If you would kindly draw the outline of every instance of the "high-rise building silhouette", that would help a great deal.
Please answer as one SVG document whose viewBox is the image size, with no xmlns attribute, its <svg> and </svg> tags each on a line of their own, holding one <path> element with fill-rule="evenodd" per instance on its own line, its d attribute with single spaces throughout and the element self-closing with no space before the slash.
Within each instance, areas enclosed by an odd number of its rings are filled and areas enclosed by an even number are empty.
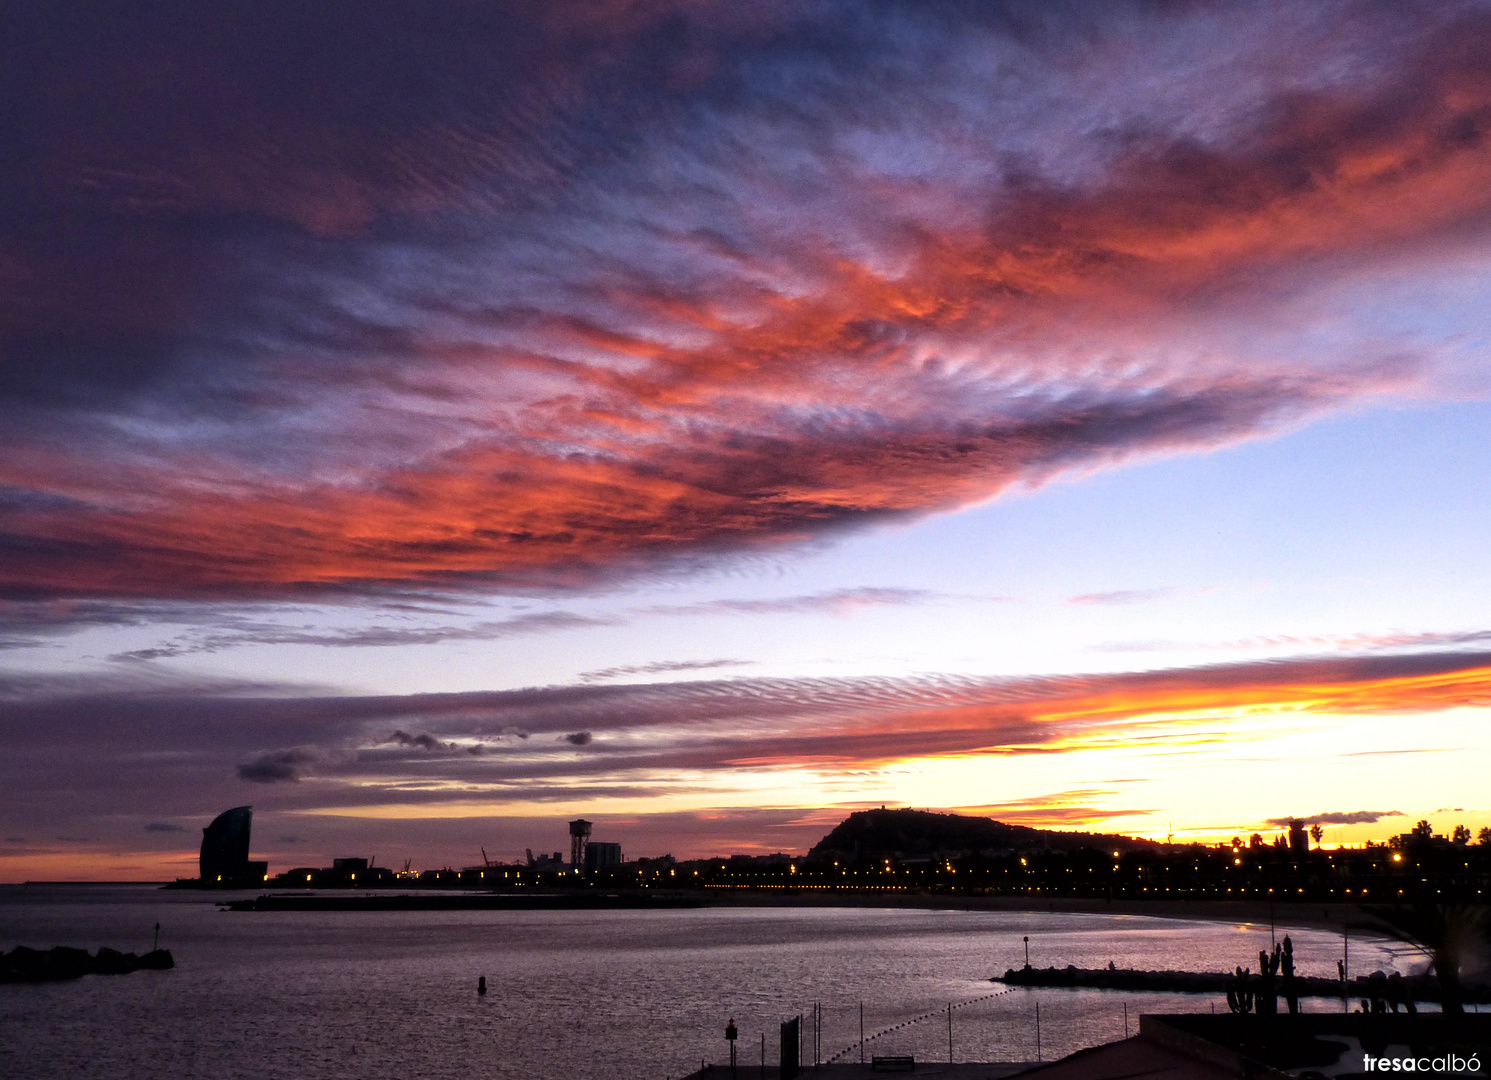
<svg viewBox="0 0 1491 1080">
<path fill-rule="evenodd" d="M 245 883 L 250 876 L 249 850 L 252 815 L 252 806 L 241 806 L 222 812 L 204 829 L 199 861 L 200 879 L 204 885 L 221 885 Z"/>
</svg>

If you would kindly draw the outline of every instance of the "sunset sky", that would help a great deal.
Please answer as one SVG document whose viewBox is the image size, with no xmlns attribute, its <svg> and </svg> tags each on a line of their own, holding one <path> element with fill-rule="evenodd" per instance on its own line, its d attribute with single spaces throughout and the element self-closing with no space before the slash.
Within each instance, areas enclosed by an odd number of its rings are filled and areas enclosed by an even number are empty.
<svg viewBox="0 0 1491 1080">
<path fill-rule="evenodd" d="M 255 806 L 254 854 L 277 870 L 353 854 L 429 868 L 565 847 L 565 820 L 584 815 L 631 856 L 803 851 L 851 810 L 879 804 L 975 812 L 1022 824 L 1216 841 L 1299 817 L 1324 824 L 1327 845 L 1491 821 L 1491 3 L 878 2 L 874 0 L 128 4 L 62 1 L 7 13 L 0 44 L 0 880 L 193 876 L 201 827 L 228 806 Z"/>
</svg>

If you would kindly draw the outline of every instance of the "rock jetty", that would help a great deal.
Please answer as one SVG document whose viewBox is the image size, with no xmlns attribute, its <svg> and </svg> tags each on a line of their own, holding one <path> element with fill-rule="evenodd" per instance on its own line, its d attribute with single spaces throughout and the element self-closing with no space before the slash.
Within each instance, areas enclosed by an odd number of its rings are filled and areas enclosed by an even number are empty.
<svg viewBox="0 0 1491 1080">
<path fill-rule="evenodd" d="M 1182 993 L 1223 993 L 1237 982 L 1236 974 L 1175 971 L 1151 971 L 1128 969 L 1081 969 L 1070 965 L 1064 968 L 1013 968 L 990 980 L 1013 986 L 1047 988 L 1073 988 Z M 1342 998 L 1343 985 L 1340 980 L 1298 976 L 1294 981 L 1296 997 Z M 1351 999 L 1385 997 L 1391 987 L 1390 981 L 1379 972 L 1369 976 L 1358 976 L 1347 983 Z M 1414 1000 L 1435 1002 L 1439 1000 L 1437 979 L 1418 976 L 1402 980 L 1403 988 Z M 1466 986 L 1464 990 L 1466 1003 L 1491 1001 L 1491 986 Z M 1281 983 L 1276 995 L 1285 996 Z"/>
<path fill-rule="evenodd" d="M 168 949 L 156 949 L 141 956 L 134 953 L 125 953 L 101 946 L 94 955 L 84 949 L 58 946 L 48 950 L 38 950 L 19 945 L 8 953 L 0 953 L 0 983 L 63 981 L 76 979 L 88 974 L 126 974 L 139 970 L 166 970 L 174 967 L 174 959 Z"/>
</svg>

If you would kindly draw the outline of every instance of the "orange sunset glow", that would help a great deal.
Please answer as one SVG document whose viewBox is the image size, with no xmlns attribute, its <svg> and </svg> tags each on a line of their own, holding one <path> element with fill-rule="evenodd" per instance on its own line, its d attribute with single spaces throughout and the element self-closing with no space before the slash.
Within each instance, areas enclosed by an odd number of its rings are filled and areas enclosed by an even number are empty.
<svg viewBox="0 0 1491 1080">
<path fill-rule="evenodd" d="M 552 849 L 570 819 L 594 819 L 633 856 L 804 852 L 851 810 L 880 806 L 969 811 L 1015 824 L 1220 842 L 1302 815 L 1330 825 L 1326 845 L 1378 843 L 1425 819 L 1437 830 L 1491 825 L 1491 631 L 1488 627 L 1491 429 L 1491 14 L 1475 3 L 1376 5 L 741 6 L 662 2 L 369 14 L 366 33 L 317 10 L 245 21 L 225 10 L 28 21 L 0 168 L 0 680 L 0 881 L 166 879 L 190 873 L 202 828 L 225 808 L 253 804 L 255 857 L 283 869 L 371 849 L 432 866 Z"/>
</svg>

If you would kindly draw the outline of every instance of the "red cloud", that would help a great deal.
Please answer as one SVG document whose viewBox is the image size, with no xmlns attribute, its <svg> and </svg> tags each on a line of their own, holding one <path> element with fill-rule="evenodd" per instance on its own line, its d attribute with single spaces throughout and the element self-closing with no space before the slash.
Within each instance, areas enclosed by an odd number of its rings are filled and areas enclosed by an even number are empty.
<svg viewBox="0 0 1491 1080">
<path fill-rule="evenodd" d="M 713 46 L 677 47 L 653 7 L 569 28 L 517 11 L 518 28 L 433 19 L 420 39 L 460 77 L 412 80 L 399 34 L 360 33 L 342 52 L 310 50 L 289 87 L 282 66 L 256 67 L 253 49 L 201 52 L 203 41 L 278 40 L 274 22 L 158 37 L 173 80 L 145 79 L 106 34 L 27 91 L 25 114 L 48 118 L 10 247 L 0 250 L 4 427 L 0 439 L 0 596 L 236 596 L 423 583 L 482 586 L 587 581 L 669 560 L 782 544 L 885 517 L 934 513 L 1070 470 L 1235 441 L 1401 383 L 1409 368 L 1350 349 L 1339 363 L 1248 344 L 1298 313 L 1287 306 L 1308 286 L 1477 240 L 1491 210 L 1491 26 L 1474 10 L 1445 5 L 1418 19 L 1362 7 L 1354 20 L 1300 15 L 1295 34 L 1240 12 L 1230 43 L 1211 36 L 1158 84 L 1146 45 L 1189 26 L 1182 14 L 1138 36 L 1115 14 L 1041 32 L 1015 56 L 1000 26 L 926 16 L 925 49 L 969 51 L 963 76 L 878 68 L 874 18 L 837 52 L 795 42 L 796 17 L 772 11 L 744 21 L 693 12 Z M 1078 125 L 1000 105 L 1000 65 L 1022 63 L 1033 100 L 1071 92 L 1070 51 L 1080 44 L 1095 81 Z M 1323 48 L 1356 77 L 1333 82 L 1283 71 Z M 1115 127 L 1103 102 L 1154 98 Z M 25 239 L 34 220 L 50 222 L 47 244 Z M 73 77 L 97 92 L 59 100 Z M 1206 81 L 1220 63 L 1237 85 Z"/>
</svg>

